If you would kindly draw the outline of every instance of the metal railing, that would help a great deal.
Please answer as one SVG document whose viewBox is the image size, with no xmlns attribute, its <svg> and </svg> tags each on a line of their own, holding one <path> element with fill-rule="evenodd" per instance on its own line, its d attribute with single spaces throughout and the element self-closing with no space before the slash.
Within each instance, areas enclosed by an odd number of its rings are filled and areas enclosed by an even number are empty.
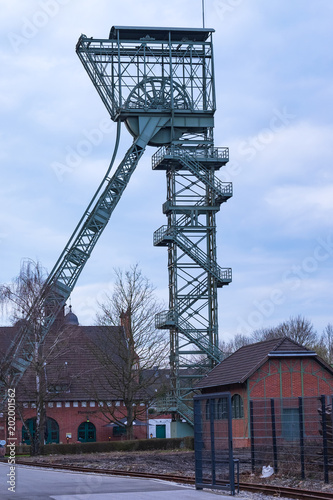
<svg viewBox="0 0 333 500">
<path fill-rule="evenodd" d="M 198 264 L 211 274 L 222 284 L 227 284 L 231 282 L 232 276 L 231 268 L 222 268 L 215 262 L 208 258 L 204 251 L 197 246 L 193 245 L 192 241 L 190 240 L 174 227 L 170 228 L 164 225 L 154 232 L 154 245 L 157 245 L 162 242 L 167 240 L 176 242 L 178 246 Z"/>
<path fill-rule="evenodd" d="M 219 161 L 223 160 L 225 162 L 229 161 L 229 148 L 227 147 L 194 148 L 190 150 L 189 148 L 185 149 L 178 146 L 173 145 L 169 146 L 163 146 L 159 148 L 152 158 L 152 165 L 154 169 L 166 156 L 174 157 L 178 158 L 190 156 L 197 161 L 207 161 L 214 160 Z"/>
</svg>

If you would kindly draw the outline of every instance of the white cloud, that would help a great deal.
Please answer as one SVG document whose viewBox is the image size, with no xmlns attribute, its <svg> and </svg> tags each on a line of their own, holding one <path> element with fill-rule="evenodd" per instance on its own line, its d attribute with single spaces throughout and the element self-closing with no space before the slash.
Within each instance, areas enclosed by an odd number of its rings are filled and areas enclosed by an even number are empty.
<svg viewBox="0 0 333 500">
<path fill-rule="evenodd" d="M 268 208 L 268 212 L 271 217 L 273 224 L 277 219 L 281 225 L 281 229 L 285 234 L 302 236 L 308 233 L 311 228 L 317 229 L 322 227 L 326 228 L 330 226 L 333 214 L 333 184 L 326 186 L 293 186 L 279 187 L 269 193 L 265 198 Z"/>
</svg>

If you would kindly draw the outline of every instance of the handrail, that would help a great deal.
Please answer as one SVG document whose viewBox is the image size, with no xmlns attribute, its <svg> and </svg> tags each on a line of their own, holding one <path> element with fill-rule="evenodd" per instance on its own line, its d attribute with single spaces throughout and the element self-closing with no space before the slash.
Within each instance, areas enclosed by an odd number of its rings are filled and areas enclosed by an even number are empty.
<svg viewBox="0 0 333 500">
<path fill-rule="evenodd" d="M 193 243 L 175 227 L 168 227 L 164 225 L 154 232 L 154 246 L 163 241 L 167 235 L 169 239 L 175 241 L 178 245 L 183 250 L 196 262 L 209 272 L 213 274 L 219 281 L 231 281 L 231 268 L 221 268 L 216 262 L 209 260 L 205 252 L 198 247 L 193 245 Z"/>
<path fill-rule="evenodd" d="M 210 159 L 224 159 L 228 162 L 229 152 L 228 148 L 224 148 L 194 149 L 193 151 L 172 145 L 173 146 L 162 146 L 155 154 L 152 159 L 153 168 L 157 166 L 163 159 L 167 155 L 176 158 L 186 166 L 206 184 L 210 186 L 218 196 L 225 196 L 232 197 L 232 182 L 223 182 L 215 176 L 213 177 L 213 181 L 208 178 L 210 170 L 205 167 L 200 161 Z"/>
<path fill-rule="evenodd" d="M 210 358 L 212 358 L 217 362 L 221 361 L 216 352 L 216 350 L 209 340 L 204 336 L 200 335 L 200 331 L 192 325 L 185 319 L 180 317 L 176 309 L 171 310 L 163 311 L 155 316 L 155 324 L 156 328 L 160 328 L 167 323 L 173 324 L 173 326 L 177 329 L 200 349 L 206 352 Z M 197 335 L 195 338 L 193 335 L 195 332 Z"/>
<path fill-rule="evenodd" d="M 194 148 L 190 151 L 188 147 L 186 150 L 181 147 L 174 145 L 170 146 L 163 146 L 159 148 L 152 158 L 152 164 L 153 168 L 157 166 L 160 161 L 166 156 L 185 157 L 189 155 L 198 160 L 222 160 L 229 161 L 229 148 L 227 147 Z"/>
</svg>

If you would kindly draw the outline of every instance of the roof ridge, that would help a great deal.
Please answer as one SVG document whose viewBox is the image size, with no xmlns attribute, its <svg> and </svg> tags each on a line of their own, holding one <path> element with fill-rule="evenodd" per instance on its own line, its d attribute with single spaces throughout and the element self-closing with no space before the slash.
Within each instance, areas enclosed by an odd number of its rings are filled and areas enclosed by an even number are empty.
<svg viewBox="0 0 333 500">
<path fill-rule="evenodd" d="M 310 349 L 304 345 L 298 342 L 297 342 L 293 339 L 286 335 L 281 339 L 281 342 L 272 350 L 277 350 L 277 348 L 281 346 L 281 344 L 287 340 L 289 342 L 290 342 L 296 346 L 302 348 L 303 350 L 310 351 Z"/>
<path fill-rule="evenodd" d="M 278 349 L 277 348 L 281 346 L 281 344 L 289 337 L 285 336 L 283 337 L 278 339 L 277 337 L 277 340 L 279 340 L 272 350 L 274 351 Z"/>
</svg>

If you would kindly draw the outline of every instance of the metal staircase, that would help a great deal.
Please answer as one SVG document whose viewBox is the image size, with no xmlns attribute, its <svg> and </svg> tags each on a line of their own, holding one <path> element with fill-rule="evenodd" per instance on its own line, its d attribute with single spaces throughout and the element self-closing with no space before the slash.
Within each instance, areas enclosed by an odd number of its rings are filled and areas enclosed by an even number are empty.
<svg viewBox="0 0 333 500">
<path fill-rule="evenodd" d="M 218 287 L 220 287 L 231 282 L 232 278 L 231 268 L 221 268 L 217 263 L 212 261 L 203 250 L 202 250 L 183 234 L 178 229 L 179 226 L 170 228 L 166 226 L 163 226 L 154 233 L 154 246 L 167 246 L 170 242 L 174 242 L 180 248 L 195 262 L 213 276 L 214 276 Z"/>
<path fill-rule="evenodd" d="M 220 210 L 220 206 L 232 196 L 232 184 L 220 181 L 214 173 L 228 161 L 228 149 L 202 146 L 189 141 L 185 144 L 174 144 L 160 148 L 153 157 L 152 166 L 154 170 L 166 169 L 167 179 L 167 200 L 163 206 L 163 212 L 168 216 L 168 224 L 162 226 L 154 232 L 154 245 L 168 247 L 169 289 L 169 310 L 156 316 L 155 323 L 158 328 L 170 330 L 170 358 L 174 388 L 174 401 L 177 407 L 177 413 L 193 425 L 192 400 L 196 381 L 221 360 L 221 353 L 218 346 L 217 289 L 229 284 L 232 279 L 231 269 L 219 267 L 216 258 L 216 229 L 215 214 Z"/>
<path fill-rule="evenodd" d="M 198 352 L 206 354 L 211 359 L 218 363 L 220 360 L 220 354 L 219 349 L 215 349 L 214 347 L 207 338 L 205 329 L 200 330 L 184 318 L 182 318 L 176 310 L 169 310 L 158 314 L 155 318 L 155 324 L 157 328 L 164 329 L 176 328 L 181 333 L 193 344 L 198 348 Z"/>
</svg>

